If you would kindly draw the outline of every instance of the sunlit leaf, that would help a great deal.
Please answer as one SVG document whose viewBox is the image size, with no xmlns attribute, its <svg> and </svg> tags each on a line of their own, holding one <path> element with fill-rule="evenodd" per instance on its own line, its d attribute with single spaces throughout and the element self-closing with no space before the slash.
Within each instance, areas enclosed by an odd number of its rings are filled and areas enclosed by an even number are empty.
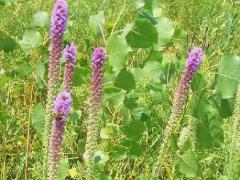
<svg viewBox="0 0 240 180">
<path fill-rule="evenodd" d="M 116 125 L 112 124 L 107 124 L 107 126 L 101 129 L 100 133 L 100 137 L 103 139 L 109 139 L 114 138 L 119 134 L 118 129 L 118 127 Z"/>
<path fill-rule="evenodd" d="M 32 21 L 32 26 L 35 27 L 43 27 L 49 24 L 49 18 L 48 13 L 43 11 L 40 11 L 35 14 L 34 15 Z"/>
<path fill-rule="evenodd" d="M 101 10 L 98 14 L 90 16 L 89 19 L 89 25 L 92 30 L 97 34 L 99 34 L 97 35 L 101 34 L 101 28 L 105 21 L 104 16 L 104 12 L 102 11 Z"/>
<path fill-rule="evenodd" d="M 27 76 L 31 74 L 32 72 L 32 66 L 31 65 L 26 63 L 22 63 L 22 64 L 17 65 L 15 69 L 14 68 L 15 73 L 21 77 Z"/>
<path fill-rule="evenodd" d="M 180 168 L 180 172 L 186 176 L 188 178 L 192 178 L 197 176 L 199 171 L 199 164 L 196 157 L 195 156 L 189 149 L 188 151 L 184 152 L 184 153 L 181 157 Z"/>
<path fill-rule="evenodd" d="M 157 19 L 157 24 L 156 26 L 158 34 L 158 47 L 162 47 L 161 46 L 166 44 L 171 39 L 174 34 L 175 29 L 174 28 L 173 24 L 171 20 L 165 17 L 160 17 L 162 18 Z"/>
<path fill-rule="evenodd" d="M 163 9 L 164 8 L 163 3 L 159 0 L 153 0 L 152 3 L 152 9 L 153 17 L 160 17 L 162 15 Z"/>
<path fill-rule="evenodd" d="M 152 47 L 157 41 L 158 36 L 157 31 L 155 27 L 152 23 L 145 19 L 138 19 L 135 23 L 134 27 L 132 29 L 128 34 L 126 37 L 127 42 L 131 47 L 138 48 L 145 48 Z"/>
<path fill-rule="evenodd" d="M 119 88 L 121 88 L 127 91 L 128 91 L 135 88 L 136 85 L 135 82 L 133 75 L 128 71 L 126 69 L 122 69 L 117 76 L 117 77 L 115 81 L 115 86 Z"/>
<path fill-rule="evenodd" d="M 37 84 L 39 88 L 43 88 L 45 85 L 44 76 L 45 72 L 45 68 L 44 64 L 40 63 L 38 63 L 35 68 L 35 79 Z"/>
<path fill-rule="evenodd" d="M 148 61 L 143 68 L 143 69 L 148 76 L 148 78 L 150 78 L 156 80 L 160 78 L 160 76 L 163 72 L 163 71 L 162 67 L 160 63 L 155 61 Z"/>
<path fill-rule="evenodd" d="M 41 104 L 39 104 L 35 107 L 34 108 L 32 114 L 32 125 L 36 130 L 38 134 L 42 135 L 44 127 L 45 113 L 44 109 Z"/>
<path fill-rule="evenodd" d="M 136 8 L 140 8 L 144 7 L 145 3 L 144 0 L 131 0 Z"/>
<path fill-rule="evenodd" d="M 110 86 L 106 86 L 104 89 L 104 98 L 113 104 L 115 108 L 119 108 L 123 103 L 124 98 L 126 93 L 126 91 L 122 89 Z"/>
<path fill-rule="evenodd" d="M 130 139 L 137 140 L 141 139 L 141 137 L 142 137 L 145 130 L 145 126 L 143 122 L 143 121 L 136 120 L 132 120 L 130 124 L 125 126 L 121 129 L 124 134 Z"/>
<path fill-rule="evenodd" d="M 27 51 L 25 50 L 30 50 L 30 49 L 38 47 L 42 45 L 42 40 L 43 42 L 41 34 L 37 31 L 31 30 L 27 30 L 26 32 L 25 30 L 22 40 L 19 41 L 19 44 L 22 50 Z"/>
<path fill-rule="evenodd" d="M 127 147 L 118 145 L 115 145 L 111 151 L 111 158 L 116 161 L 120 161 L 125 159 L 126 157 L 127 159 Z"/>
<path fill-rule="evenodd" d="M 216 92 L 220 94 L 223 99 L 226 99 L 234 97 L 236 92 L 240 77 L 240 57 L 235 55 L 229 54 L 230 55 L 226 55 L 223 57 L 219 66 L 219 74 L 217 78 L 216 91 Z"/>
<path fill-rule="evenodd" d="M 126 58 L 128 53 L 131 49 L 126 42 L 125 38 L 122 36 L 118 35 L 114 34 L 116 35 L 113 35 L 109 38 L 108 43 L 109 62 L 113 69 L 117 71 L 125 67 L 126 63 Z"/>
<path fill-rule="evenodd" d="M 70 166 L 69 168 L 69 163 L 67 158 L 63 158 L 65 159 L 61 159 L 60 162 L 58 174 L 58 178 L 56 179 L 61 180 L 65 180 L 66 176 L 70 175 L 69 174 L 69 170 Z"/>
</svg>

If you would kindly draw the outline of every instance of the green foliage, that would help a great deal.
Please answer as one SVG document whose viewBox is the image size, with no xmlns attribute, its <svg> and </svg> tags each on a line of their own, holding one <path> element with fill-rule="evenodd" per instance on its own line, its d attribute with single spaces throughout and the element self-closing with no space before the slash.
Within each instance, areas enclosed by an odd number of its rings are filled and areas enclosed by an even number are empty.
<svg viewBox="0 0 240 180">
<path fill-rule="evenodd" d="M 231 98 L 235 96 L 238 84 L 238 80 L 240 77 L 239 70 L 240 72 L 240 57 L 239 57 L 235 55 L 226 55 L 222 58 L 219 68 L 217 83 L 216 88 L 217 93 L 219 93 L 223 99 L 226 99 Z"/>
<path fill-rule="evenodd" d="M 11 5 L 11 4 L 16 2 L 16 0 L 0 0 L 0 5 L 4 5 L 8 6 Z"/>
<path fill-rule="evenodd" d="M 169 19 L 165 17 L 160 17 L 162 18 L 157 19 L 157 24 L 156 26 L 158 34 L 158 41 L 157 46 L 160 47 L 167 44 L 174 34 L 174 30 L 173 23 Z"/>
<path fill-rule="evenodd" d="M 14 70 L 17 75 L 21 77 L 24 77 L 25 75 L 25 77 L 31 74 L 32 72 L 32 68 L 30 64 L 26 63 L 22 63 L 22 64 L 17 65 L 15 69 Z"/>
<path fill-rule="evenodd" d="M 59 170 L 58 179 L 61 180 L 65 180 L 66 176 L 70 175 L 69 174 L 69 163 L 67 158 L 62 159 L 60 161 Z"/>
<path fill-rule="evenodd" d="M 143 122 L 138 120 L 132 120 L 130 124 L 125 126 L 122 128 L 122 132 L 130 139 L 135 140 L 140 140 L 143 135 L 145 128 L 145 126 Z"/>
<path fill-rule="evenodd" d="M 97 34 L 99 34 L 97 35 L 101 34 L 102 29 L 101 31 L 102 25 L 103 25 L 105 21 L 104 17 L 104 13 L 103 11 L 99 11 L 98 14 L 90 16 L 89 19 L 89 25 L 92 30 Z"/>
<path fill-rule="evenodd" d="M 48 25 L 49 21 L 49 18 L 48 13 L 43 11 L 40 11 L 35 14 L 34 15 L 32 21 L 32 27 L 43 27 L 47 25 Z"/>
<path fill-rule="evenodd" d="M 185 152 L 184 153 L 181 157 L 180 168 L 180 172 L 186 176 L 184 177 L 190 178 L 197 177 L 197 176 L 199 172 L 199 164 L 195 154 L 189 150 Z"/>
<path fill-rule="evenodd" d="M 25 51 L 30 50 L 30 49 L 38 47 L 42 45 L 42 41 L 43 41 L 41 34 L 37 31 L 32 30 L 28 30 L 26 31 L 25 31 L 23 35 L 22 40 L 19 41 L 19 44 L 22 50 Z"/>
<path fill-rule="evenodd" d="M 114 138 L 119 134 L 118 131 L 118 127 L 116 125 L 112 124 L 108 124 L 107 127 L 101 129 L 100 136 L 102 139 L 109 139 Z"/>
<path fill-rule="evenodd" d="M 133 75 L 128 71 L 126 69 L 122 69 L 118 74 L 115 81 L 115 86 L 119 88 L 121 88 L 127 91 L 131 91 L 130 90 L 135 88 L 136 85 L 135 82 Z"/>
<path fill-rule="evenodd" d="M 44 64 L 40 63 L 38 63 L 37 65 L 36 63 L 35 72 L 35 80 L 39 88 L 41 89 L 45 87 L 44 75 L 45 73 L 45 68 Z"/>
<path fill-rule="evenodd" d="M 194 47 L 199 46 L 204 48 L 204 60 L 198 73 L 194 76 L 183 116 L 179 128 L 186 127 L 190 130 L 187 140 L 182 147 L 178 147 L 179 135 L 178 131 L 169 143 L 169 149 L 164 160 L 160 163 L 163 168 L 159 173 L 159 179 L 227 179 L 227 173 L 223 172 L 228 154 L 232 150 L 228 143 L 232 141 L 232 115 L 234 108 L 236 92 L 240 77 L 239 56 L 235 55 L 240 53 L 239 42 L 239 6 L 237 1 L 181 0 L 170 1 L 164 0 L 142 0 L 120 1 L 115 0 L 97 1 L 77 1 L 69 0 L 69 18 L 67 30 L 64 37 L 64 45 L 74 42 L 78 47 L 78 57 L 77 66 L 74 72 L 72 93 L 73 103 L 72 111 L 66 124 L 60 169 L 59 179 L 84 179 L 85 171 L 82 156 L 85 150 L 86 132 L 85 124 L 88 120 L 89 94 L 91 74 L 90 62 L 93 48 L 100 46 L 106 47 L 108 55 L 104 68 L 104 79 L 101 112 L 99 116 L 99 123 L 100 129 L 98 150 L 95 155 L 98 179 L 149 179 L 155 161 L 159 151 L 159 144 L 165 131 L 165 126 L 169 119 L 173 97 L 183 71 L 186 57 L 189 50 Z M 0 23 L 0 144 L 0 160 L 1 164 L 0 179 L 41 179 L 41 136 L 45 113 L 44 104 L 46 97 L 46 87 L 49 53 L 49 23 L 53 1 L 34 1 L 0 0 Z M 232 175 L 238 180 L 240 174 Z M 61 76 L 64 69 L 61 65 Z M 240 164 L 234 164 L 237 168 Z"/>
<path fill-rule="evenodd" d="M 110 36 L 109 40 L 108 41 L 108 46 L 109 62 L 110 64 L 113 68 L 113 70 L 118 71 L 122 69 L 122 68 L 126 66 L 126 58 L 129 51 L 131 51 L 131 49 L 126 42 L 125 38 L 122 36 L 114 34 L 115 35 Z"/>
<path fill-rule="evenodd" d="M 75 68 L 73 76 L 73 86 L 80 86 L 80 85 L 88 80 L 90 75 L 90 69 L 85 67 L 81 67 L 79 68 Z"/>
<path fill-rule="evenodd" d="M 131 47 L 138 48 L 145 48 L 152 47 L 156 42 L 157 44 L 157 38 L 158 36 L 156 28 L 154 27 L 152 23 L 145 19 L 137 19 L 134 26 L 131 31 L 130 31 L 126 37 L 127 42 Z"/>
<path fill-rule="evenodd" d="M 111 102 L 116 109 L 120 107 L 120 106 L 124 104 L 123 103 L 125 97 L 126 91 L 122 89 L 110 86 L 106 86 L 104 89 L 104 97 L 107 101 Z"/>
<path fill-rule="evenodd" d="M 38 105 L 34 107 L 32 114 L 32 125 L 36 130 L 39 135 L 42 135 L 44 127 L 45 111 L 42 106 L 43 105 L 39 104 Z"/>
<path fill-rule="evenodd" d="M 15 40 L 9 37 L 5 37 L 2 39 L 1 37 L 0 42 L 0 50 L 2 50 L 7 53 L 12 52 L 15 48 L 16 50 L 16 47 L 17 45 Z"/>
</svg>

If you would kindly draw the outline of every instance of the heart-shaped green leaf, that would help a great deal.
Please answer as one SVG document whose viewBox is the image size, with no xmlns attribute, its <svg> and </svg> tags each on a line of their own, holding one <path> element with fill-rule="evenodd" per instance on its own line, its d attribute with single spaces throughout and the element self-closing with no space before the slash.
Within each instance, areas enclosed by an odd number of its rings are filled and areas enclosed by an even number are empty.
<svg viewBox="0 0 240 180">
<path fill-rule="evenodd" d="M 26 32 L 25 30 L 22 40 L 19 41 L 19 44 L 22 50 L 25 51 L 38 47 L 42 45 L 42 38 L 41 34 L 37 31 L 31 30 L 27 30 Z"/>
</svg>

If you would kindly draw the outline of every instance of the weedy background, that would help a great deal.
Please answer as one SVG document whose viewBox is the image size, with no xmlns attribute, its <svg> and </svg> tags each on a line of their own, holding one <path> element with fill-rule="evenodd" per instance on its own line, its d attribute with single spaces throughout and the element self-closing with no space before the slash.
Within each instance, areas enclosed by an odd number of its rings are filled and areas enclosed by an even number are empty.
<svg viewBox="0 0 240 180">
<path fill-rule="evenodd" d="M 89 65 L 92 49 L 98 45 L 106 46 L 109 53 L 109 59 L 105 67 L 104 101 L 102 107 L 100 123 L 101 127 L 98 165 L 101 179 L 148 179 L 159 150 L 161 135 L 169 116 L 172 98 L 181 74 L 188 51 L 194 46 L 203 46 L 205 53 L 205 57 L 199 73 L 193 82 L 191 93 L 181 125 L 191 129 L 191 135 L 186 134 L 187 141 L 178 154 L 177 145 L 179 140 L 174 136 L 171 142 L 170 155 L 179 156 L 179 162 L 174 176 L 171 168 L 172 164 L 166 159 L 162 176 L 183 179 L 222 179 L 227 178 L 224 173 L 228 153 L 231 149 L 231 133 L 236 130 L 232 124 L 231 117 L 236 89 L 236 79 L 240 70 L 239 63 L 234 64 L 232 60 L 239 60 L 238 56 L 225 55 L 229 53 L 239 54 L 240 50 L 240 1 L 236 0 L 193 0 L 154 0 L 150 1 L 138 0 L 101 0 L 68 0 L 69 8 L 69 21 L 64 40 L 64 44 L 74 41 L 78 47 L 78 62 L 74 77 L 73 97 L 74 101 L 71 115 L 68 122 L 65 137 L 59 179 L 82 179 L 84 172 L 84 167 L 82 157 L 84 150 L 86 129 L 84 123 L 88 116 L 90 67 Z M 0 134 L 0 179 L 41 179 L 41 135 L 43 127 L 47 74 L 49 39 L 49 19 L 54 1 L 14 0 L 0 0 Z M 150 46 L 138 48 L 139 38 L 129 35 L 130 24 L 135 22 L 139 17 L 158 26 L 158 32 L 165 41 L 161 41 L 160 45 L 154 48 Z M 147 33 L 140 39 L 145 43 L 156 36 L 143 28 Z M 162 24 L 157 24 L 152 16 L 160 18 L 167 17 Z M 218 72 L 221 59 L 225 62 L 230 62 L 228 69 L 222 65 Z M 240 165 L 234 164 L 234 169 Z M 227 75 L 221 78 L 221 74 Z"/>
</svg>

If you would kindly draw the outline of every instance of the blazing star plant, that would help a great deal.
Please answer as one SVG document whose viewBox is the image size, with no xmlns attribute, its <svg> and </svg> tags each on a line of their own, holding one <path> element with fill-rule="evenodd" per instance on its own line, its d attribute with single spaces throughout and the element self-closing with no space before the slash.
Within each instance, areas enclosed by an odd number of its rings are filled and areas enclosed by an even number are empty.
<svg viewBox="0 0 240 180">
<path fill-rule="evenodd" d="M 64 89 L 69 92 L 70 92 L 71 87 L 72 83 L 74 69 L 76 62 L 77 51 L 77 47 L 73 44 L 71 44 L 67 46 L 66 47 L 64 50 L 65 68 L 64 75 Z"/>
<path fill-rule="evenodd" d="M 60 62 L 62 54 L 62 51 L 63 37 L 67 21 L 68 13 L 68 6 L 66 1 L 64 0 L 57 0 L 57 1 L 54 6 L 53 9 L 51 20 L 51 28 L 50 43 L 51 41 L 50 48 L 49 68 L 48 71 L 48 80 L 47 89 L 48 87 L 47 96 L 46 113 L 44 129 L 43 142 L 43 177 L 46 177 L 47 167 L 47 161 L 48 147 L 50 128 L 51 121 L 52 115 L 51 117 L 52 111 L 53 103 L 56 92 L 58 80 L 60 69 Z"/>
<path fill-rule="evenodd" d="M 54 104 L 53 110 L 54 118 L 52 123 L 52 127 L 49 145 L 49 170 L 48 172 L 49 180 L 53 180 L 57 179 L 59 163 L 60 159 L 60 150 L 64 134 L 64 127 L 67 117 L 69 113 L 72 101 L 70 93 L 66 91 L 62 91 L 64 92 L 59 93 L 56 98 Z"/>
<path fill-rule="evenodd" d="M 94 154 L 96 150 L 97 146 L 97 142 L 99 134 L 99 113 L 101 101 L 102 94 L 103 74 L 103 65 L 106 58 L 106 52 L 104 48 L 99 47 L 94 50 L 91 63 L 92 69 L 91 90 L 91 94 L 89 110 L 89 118 L 87 122 L 87 135 L 86 146 L 84 156 L 85 161 L 87 165 L 87 172 L 88 176 L 92 176 L 93 175 L 94 165 Z"/>
<path fill-rule="evenodd" d="M 177 90 L 175 96 L 171 110 L 171 114 L 163 135 L 163 140 L 161 145 L 160 148 L 158 159 L 154 168 L 152 176 L 155 177 L 155 174 L 159 164 L 164 156 L 165 151 L 168 149 L 168 143 L 172 134 L 176 133 L 178 130 L 178 125 L 182 115 L 184 111 L 186 101 L 188 96 L 189 90 L 193 76 L 197 71 L 203 59 L 203 53 L 202 48 L 196 48 L 189 53 L 186 64 L 185 69 L 185 71 L 182 76 Z"/>
</svg>

